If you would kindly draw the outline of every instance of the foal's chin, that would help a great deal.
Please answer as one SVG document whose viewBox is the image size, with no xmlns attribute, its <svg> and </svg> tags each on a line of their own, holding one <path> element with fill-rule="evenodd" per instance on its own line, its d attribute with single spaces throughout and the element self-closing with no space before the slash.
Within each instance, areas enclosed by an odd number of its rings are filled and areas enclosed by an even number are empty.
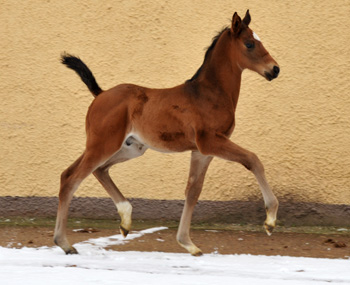
<svg viewBox="0 0 350 285">
<path fill-rule="evenodd" d="M 268 81 L 272 81 L 274 79 L 278 77 L 280 70 L 280 68 L 276 66 L 274 66 L 273 70 L 269 72 L 265 71 L 263 75 L 263 77 L 265 77 Z"/>
<path fill-rule="evenodd" d="M 275 75 L 271 73 L 265 72 L 264 75 L 265 79 L 269 81 L 271 81 L 276 78 L 278 77 L 276 76 Z"/>
</svg>

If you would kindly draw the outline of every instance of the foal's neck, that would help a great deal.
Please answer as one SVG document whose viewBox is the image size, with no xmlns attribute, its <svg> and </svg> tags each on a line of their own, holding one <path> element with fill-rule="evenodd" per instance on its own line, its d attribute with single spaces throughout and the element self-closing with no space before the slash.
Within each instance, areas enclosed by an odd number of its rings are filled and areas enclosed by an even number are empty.
<svg viewBox="0 0 350 285">
<path fill-rule="evenodd" d="M 203 67 L 202 76 L 202 81 L 214 92 L 213 96 L 228 97 L 233 100 L 232 101 L 235 110 L 239 96 L 241 81 L 242 70 L 236 62 L 230 58 L 230 54 L 233 54 L 234 48 L 230 39 L 229 38 L 230 36 L 228 30 L 219 37 L 218 41 L 206 63 Z"/>
</svg>

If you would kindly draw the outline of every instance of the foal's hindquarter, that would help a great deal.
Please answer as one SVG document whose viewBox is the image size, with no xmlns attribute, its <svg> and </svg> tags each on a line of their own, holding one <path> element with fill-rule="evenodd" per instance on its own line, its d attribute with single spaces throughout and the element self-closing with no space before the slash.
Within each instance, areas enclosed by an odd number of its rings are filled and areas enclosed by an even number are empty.
<svg viewBox="0 0 350 285">
<path fill-rule="evenodd" d="M 255 154 L 241 147 L 229 140 L 235 126 L 235 111 L 239 93 L 243 61 L 232 65 L 227 72 L 227 65 L 222 64 L 224 51 L 228 61 L 239 61 L 237 42 L 246 33 L 252 33 L 247 24 L 247 13 L 245 19 L 240 22 L 240 36 L 234 37 L 238 25 L 231 24 L 233 28 L 224 30 L 217 39 L 196 77 L 179 86 L 168 89 L 151 89 L 129 84 L 120 85 L 99 94 L 90 106 L 86 120 L 87 143 L 85 151 L 77 161 L 62 173 L 58 212 L 55 233 L 55 242 L 67 253 L 78 253 L 66 239 L 66 227 L 69 204 L 78 185 L 92 172 L 112 198 L 117 208 L 121 218 L 120 230 L 125 237 L 131 228 L 131 219 L 132 207 L 110 178 L 108 171 L 112 165 L 140 156 L 149 148 L 163 152 L 173 152 L 192 151 L 189 177 L 185 193 L 186 199 L 177 235 L 177 241 L 193 255 L 201 255 L 201 251 L 190 239 L 190 226 L 193 211 L 201 192 L 206 172 L 213 157 L 217 157 L 242 164 L 255 175 L 263 195 L 267 213 L 267 218 L 264 225 L 269 235 L 275 226 L 278 203 L 266 180 L 263 165 Z M 266 65 L 276 67 L 276 62 L 264 53 Z M 268 78 L 275 78 L 278 74 L 269 75 Z"/>
</svg>

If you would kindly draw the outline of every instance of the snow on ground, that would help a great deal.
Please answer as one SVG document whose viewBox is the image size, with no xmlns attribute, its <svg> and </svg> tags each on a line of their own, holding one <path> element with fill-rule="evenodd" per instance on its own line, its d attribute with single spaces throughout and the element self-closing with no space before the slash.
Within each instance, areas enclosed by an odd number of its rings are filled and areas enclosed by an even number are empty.
<svg viewBox="0 0 350 285">
<path fill-rule="evenodd" d="M 24 284 L 28 285 L 55 284 L 73 285 L 82 284 L 144 284 L 160 284 L 173 285 L 186 284 L 190 285 L 201 284 L 237 284 L 242 285 L 261 284 L 265 285 L 296 284 L 308 285 L 315 284 L 350 284 L 350 260 L 303 258 L 272 256 L 232 255 L 208 254 L 201 257 L 194 257 L 188 254 L 153 252 L 119 252 L 104 249 L 109 245 L 121 243 L 166 228 L 153 228 L 146 230 L 132 233 L 124 240 L 121 235 L 88 240 L 75 245 L 80 253 L 79 255 L 67 255 L 58 247 L 29 248 L 15 249 L 0 247 L 0 285 Z"/>
</svg>

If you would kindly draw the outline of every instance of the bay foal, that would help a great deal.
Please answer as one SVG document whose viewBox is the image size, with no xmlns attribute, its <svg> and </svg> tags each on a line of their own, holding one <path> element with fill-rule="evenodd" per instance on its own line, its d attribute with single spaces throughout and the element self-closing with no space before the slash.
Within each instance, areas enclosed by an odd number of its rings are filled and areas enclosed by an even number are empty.
<svg viewBox="0 0 350 285">
<path fill-rule="evenodd" d="M 62 173 L 57 217 L 54 240 L 67 254 L 77 253 L 76 249 L 68 242 L 66 235 L 66 227 L 69 205 L 74 193 L 82 181 L 92 173 L 107 191 L 115 203 L 121 218 L 120 231 L 126 237 L 131 227 L 132 207 L 110 178 L 108 171 L 112 165 L 140 156 L 149 148 L 162 152 L 179 152 L 192 151 L 189 177 L 185 194 L 186 199 L 177 234 L 177 242 L 193 255 L 202 255 L 201 250 L 191 241 L 189 233 L 193 210 L 201 192 L 205 175 L 211 160 L 216 157 L 240 163 L 254 174 L 262 192 L 266 208 L 267 216 L 264 226 L 269 235 L 275 226 L 278 203 L 265 178 L 263 165 L 255 154 L 228 140 L 235 127 L 235 112 L 240 90 L 241 76 L 244 69 L 253 70 L 270 81 L 279 75 L 279 66 L 263 46 L 257 35 L 249 27 L 251 18 L 248 10 L 243 20 L 235 12 L 233 16 L 231 26 L 224 29 L 216 36 L 207 51 L 202 65 L 191 79 L 180 85 L 169 89 L 152 89 L 130 84 L 122 84 L 105 91 L 100 88 L 88 67 L 78 58 L 67 54 L 62 55 L 62 63 L 76 71 L 95 97 L 88 111 L 86 119 L 86 130 L 87 138 L 85 151 L 73 164 Z"/>
</svg>

